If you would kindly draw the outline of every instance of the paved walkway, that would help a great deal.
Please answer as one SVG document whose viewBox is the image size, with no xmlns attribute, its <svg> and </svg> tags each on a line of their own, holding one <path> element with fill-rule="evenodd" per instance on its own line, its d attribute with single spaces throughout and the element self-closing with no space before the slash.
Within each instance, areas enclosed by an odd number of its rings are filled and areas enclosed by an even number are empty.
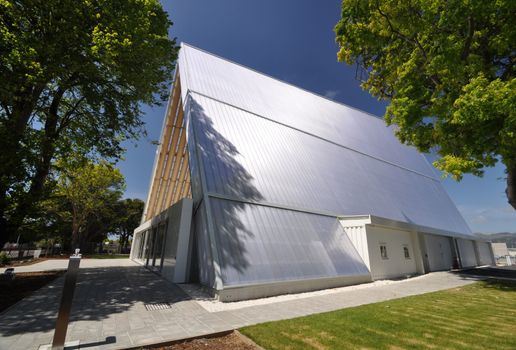
<svg viewBox="0 0 516 350">
<path fill-rule="evenodd" d="M 58 270 L 67 269 L 69 259 L 50 259 L 41 262 L 29 265 L 21 266 L 14 266 L 15 272 L 32 272 L 41 271 Z M 92 259 L 87 258 L 81 259 L 80 268 L 116 267 L 125 266 L 135 266 L 134 262 L 128 259 Z M 0 273 L 4 272 L 6 268 L 0 268 Z"/>
<path fill-rule="evenodd" d="M 466 285 L 478 280 L 444 272 L 434 273 L 399 283 L 341 292 L 218 312 L 209 312 L 175 285 L 168 282 L 132 262 L 120 261 L 123 266 L 88 268 L 81 269 L 66 341 L 80 340 L 82 347 L 90 350 L 101 349 L 118 349 L 179 339 L 233 329 L 262 322 L 285 319 L 344 308 Z M 53 282 L 0 315 L 0 349 L 23 350 L 38 349 L 39 345 L 51 342 L 63 277 Z M 169 308 L 159 309 L 164 303 Z"/>
</svg>

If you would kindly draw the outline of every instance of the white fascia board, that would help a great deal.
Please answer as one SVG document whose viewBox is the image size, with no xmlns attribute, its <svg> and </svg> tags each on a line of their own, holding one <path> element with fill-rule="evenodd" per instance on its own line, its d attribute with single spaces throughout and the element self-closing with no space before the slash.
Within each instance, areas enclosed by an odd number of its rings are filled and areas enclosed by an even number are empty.
<svg viewBox="0 0 516 350">
<path fill-rule="evenodd" d="M 139 226 L 134 230 L 134 234 L 136 234 L 140 232 L 144 231 L 152 227 L 152 220 L 149 220 Z"/>
<path fill-rule="evenodd" d="M 361 226 L 371 224 L 371 216 L 369 215 L 353 215 L 351 216 L 339 216 L 338 219 L 343 226 L 346 227 Z"/>
<path fill-rule="evenodd" d="M 152 218 L 143 223 L 133 231 L 135 234 L 151 228 L 152 227 L 157 225 L 162 221 L 166 220 L 169 216 L 169 212 L 172 208 L 170 207 L 157 214 Z"/>
<path fill-rule="evenodd" d="M 347 226 L 366 225 L 372 225 L 398 229 L 408 231 L 417 231 L 423 233 L 459 238 L 478 241 L 484 241 L 484 240 L 454 232 L 408 223 L 371 215 L 351 215 L 349 216 L 339 216 L 340 221 Z"/>
</svg>

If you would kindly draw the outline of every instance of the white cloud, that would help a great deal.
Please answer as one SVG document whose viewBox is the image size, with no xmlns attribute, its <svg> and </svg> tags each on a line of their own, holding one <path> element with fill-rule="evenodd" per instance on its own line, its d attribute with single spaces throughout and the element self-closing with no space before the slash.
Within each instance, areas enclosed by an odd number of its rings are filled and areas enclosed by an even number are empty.
<svg viewBox="0 0 516 350">
<path fill-rule="evenodd" d="M 489 208 L 484 208 L 465 206 L 458 206 L 458 208 L 471 228 L 473 232 L 491 233 L 502 232 L 516 232 L 516 211 L 508 204 L 504 206 Z"/>
<path fill-rule="evenodd" d="M 324 92 L 324 96 L 330 99 L 334 99 L 340 92 L 339 90 L 328 90 Z"/>
</svg>

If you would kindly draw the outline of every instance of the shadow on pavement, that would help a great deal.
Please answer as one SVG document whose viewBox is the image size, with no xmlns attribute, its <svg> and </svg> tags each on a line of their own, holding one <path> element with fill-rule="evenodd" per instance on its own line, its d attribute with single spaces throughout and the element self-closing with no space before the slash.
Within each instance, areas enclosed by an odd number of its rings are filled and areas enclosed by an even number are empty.
<svg viewBox="0 0 516 350">
<path fill-rule="evenodd" d="M 66 347 L 67 350 L 83 349 L 85 348 L 103 346 L 101 345 L 115 344 L 116 342 L 116 337 L 114 336 L 107 336 L 104 341 L 85 343 L 80 343 L 80 344 L 76 346 Z"/>
<path fill-rule="evenodd" d="M 113 315 L 122 313 L 133 307 L 139 307 L 143 312 L 146 304 L 168 303 L 172 305 L 181 301 L 190 300 L 190 297 L 177 286 L 139 266 L 125 267 L 88 268 L 80 270 L 71 313 L 70 321 L 101 320 Z M 0 314 L 0 336 L 7 336 L 24 333 L 53 331 L 55 324 L 64 278 L 61 278 L 38 290 Z M 137 303 L 144 303 L 140 306 L 136 306 Z M 81 348 L 86 345 L 81 344 Z"/>
<path fill-rule="evenodd" d="M 455 274 L 462 276 L 482 276 L 496 278 L 501 278 L 516 279 L 516 266 L 490 266 L 484 267 L 473 268 L 465 270 L 456 271 Z"/>
</svg>

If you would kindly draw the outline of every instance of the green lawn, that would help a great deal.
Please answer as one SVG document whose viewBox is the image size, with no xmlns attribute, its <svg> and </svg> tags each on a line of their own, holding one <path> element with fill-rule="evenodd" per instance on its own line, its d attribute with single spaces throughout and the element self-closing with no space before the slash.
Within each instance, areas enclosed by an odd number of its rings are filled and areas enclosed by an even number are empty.
<svg viewBox="0 0 516 350">
<path fill-rule="evenodd" d="M 373 304 L 284 321 L 272 322 L 244 328 L 240 331 L 266 349 L 388 349 L 392 350 L 411 349 L 462 349 L 473 350 L 496 349 L 516 349 L 516 282 L 488 281 L 449 290 Z"/>
</svg>

